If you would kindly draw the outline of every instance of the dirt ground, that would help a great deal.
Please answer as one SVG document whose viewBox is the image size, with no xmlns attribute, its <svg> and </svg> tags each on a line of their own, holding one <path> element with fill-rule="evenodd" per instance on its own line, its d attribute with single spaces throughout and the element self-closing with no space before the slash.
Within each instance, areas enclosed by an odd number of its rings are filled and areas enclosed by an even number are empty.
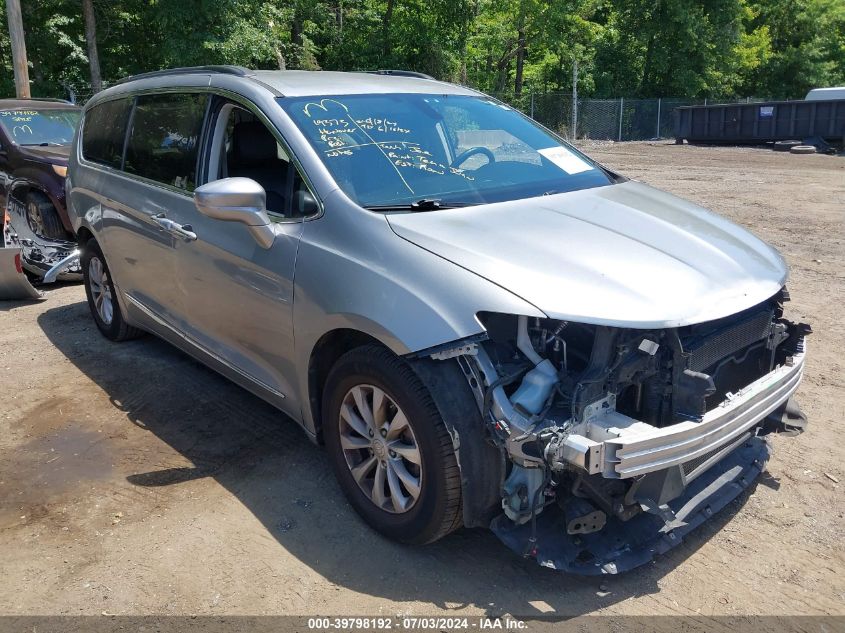
<svg viewBox="0 0 845 633">
<path fill-rule="evenodd" d="M 682 615 L 845 614 L 845 443 L 842 438 L 845 403 L 843 370 L 845 275 L 845 157 L 787 155 L 764 149 L 708 148 L 660 143 L 585 144 L 586 151 L 622 173 L 701 203 L 749 228 L 784 252 L 791 268 L 789 315 L 813 324 L 807 372 L 798 397 L 811 422 L 808 432 L 795 439 L 777 438 L 768 469 L 751 491 L 654 563 L 617 578 L 573 578 L 516 557 L 486 530 L 463 530 L 429 547 L 396 546 L 370 531 L 345 502 L 330 473 L 322 447 L 313 446 L 290 420 L 168 345 L 151 337 L 115 346 L 100 337 L 90 317 L 81 284 L 48 289 L 45 303 L 0 303 L 0 614 L 293 614 L 336 615 L 511 614 L 525 618 L 590 614 Z"/>
</svg>

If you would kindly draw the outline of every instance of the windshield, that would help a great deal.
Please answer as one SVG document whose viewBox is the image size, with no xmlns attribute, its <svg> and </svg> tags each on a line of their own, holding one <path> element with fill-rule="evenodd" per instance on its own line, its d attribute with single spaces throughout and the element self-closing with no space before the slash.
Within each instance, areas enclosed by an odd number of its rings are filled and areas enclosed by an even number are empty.
<svg viewBox="0 0 845 633">
<path fill-rule="evenodd" d="M 278 100 L 310 142 L 344 192 L 362 206 L 387 208 L 437 200 L 443 206 L 497 202 L 608 185 L 612 182 L 609 176 L 589 159 L 511 108 L 485 97 L 417 94 L 375 94 L 305 98 L 282 98 Z"/>
<path fill-rule="evenodd" d="M 0 123 L 11 140 L 18 145 L 67 145 L 72 142 L 73 136 L 81 114 L 79 109 L 46 109 L 42 110 L 26 109 L 0 110 Z"/>
</svg>

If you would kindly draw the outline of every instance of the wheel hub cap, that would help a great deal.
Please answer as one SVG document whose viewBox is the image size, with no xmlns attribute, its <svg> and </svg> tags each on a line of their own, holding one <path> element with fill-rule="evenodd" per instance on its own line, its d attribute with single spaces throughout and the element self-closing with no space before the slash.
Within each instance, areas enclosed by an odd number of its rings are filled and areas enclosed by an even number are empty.
<svg viewBox="0 0 845 633">
<path fill-rule="evenodd" d="M 372 444 L 372 448 L 375 454 L 378 459 L 383 460 L 387 457 L 387 450 L 385 446 L 384 442 L 379 439 L 375 439 Z"/>
<path fill-rule="evenodd" d="M 353 477 L 364 494 L 379 508 L 389 513 L 405 513 L 415 505 L 420 495 L 423 481 L 423 472 L 420 451 L 411 426 L 404 413 L 390 396 L 377 387 L 370 385 L 357 385 L 348 391 L 341 406 L 339 425 L 340 442 L 347 465 Z"/>
<path fill-rule="evenodd" d="M 43 236 L 45 232 L 45 229 L 41 212 L 38 206 L 35 202 L 30 201 L 26 206 L 28 223 L 31 229 L 36 235 Z"/>
</svg>

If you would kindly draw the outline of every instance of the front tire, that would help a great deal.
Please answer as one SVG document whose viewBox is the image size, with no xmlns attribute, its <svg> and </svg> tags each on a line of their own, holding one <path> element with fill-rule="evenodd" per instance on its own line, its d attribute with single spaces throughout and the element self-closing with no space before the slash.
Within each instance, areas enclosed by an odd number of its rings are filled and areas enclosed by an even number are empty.
<svg viewBox="0 0 845 633">
<path fill-rule="evenodd" d="M 37 192 L 30 192 L 26 195 L 25 204 L 28 224 L 35 234 L 46 238 L 57 240 L 70 240 L 66 232 L 56 209 L 46 196 Z"/>
<path fill-rule="evenodd" d="M 93 238 L 86 243 L 81 260 L 84 285 L 89 306 L 92 316 L 98 328 L 105 337 L 116 342 L 133 339 L 143 334 L 143 331 L 128 325 L 125 320 L 118 302 L 115 288 L 107 264 L 100 248 Z"/>
<path fill-rule="evenodd" d="M 414 544 L 434 542 L 461 526 L 462 512 L 461 481 L 452 441 L 431 395 L 408 363 L 380 346 L 369 345 L 352 350 L 340 358 L 328 376 L 323 395 L 323 433 L 332 466 L 341 487 L 349 502 L 372 528 L 393 540 Z"/>
</svg>

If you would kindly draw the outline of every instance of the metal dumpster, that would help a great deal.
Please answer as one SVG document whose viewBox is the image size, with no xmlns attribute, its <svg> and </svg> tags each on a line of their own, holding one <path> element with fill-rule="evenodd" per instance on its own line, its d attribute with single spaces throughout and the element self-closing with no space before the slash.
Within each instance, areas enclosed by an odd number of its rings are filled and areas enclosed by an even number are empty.
<svg viewBox="0 0 845 633">
<path fill-rule="evenodd" d="M 677 107 L 674 112 L 675 137 L 677 142 L 683 141 L 732 144 L 757 143 L 813 137 L 819 137 L 831 142 L 839 143 L 845 139 L 845 100 L 821 100 L 817 101 L 793 101 Z"/>
</svg>

